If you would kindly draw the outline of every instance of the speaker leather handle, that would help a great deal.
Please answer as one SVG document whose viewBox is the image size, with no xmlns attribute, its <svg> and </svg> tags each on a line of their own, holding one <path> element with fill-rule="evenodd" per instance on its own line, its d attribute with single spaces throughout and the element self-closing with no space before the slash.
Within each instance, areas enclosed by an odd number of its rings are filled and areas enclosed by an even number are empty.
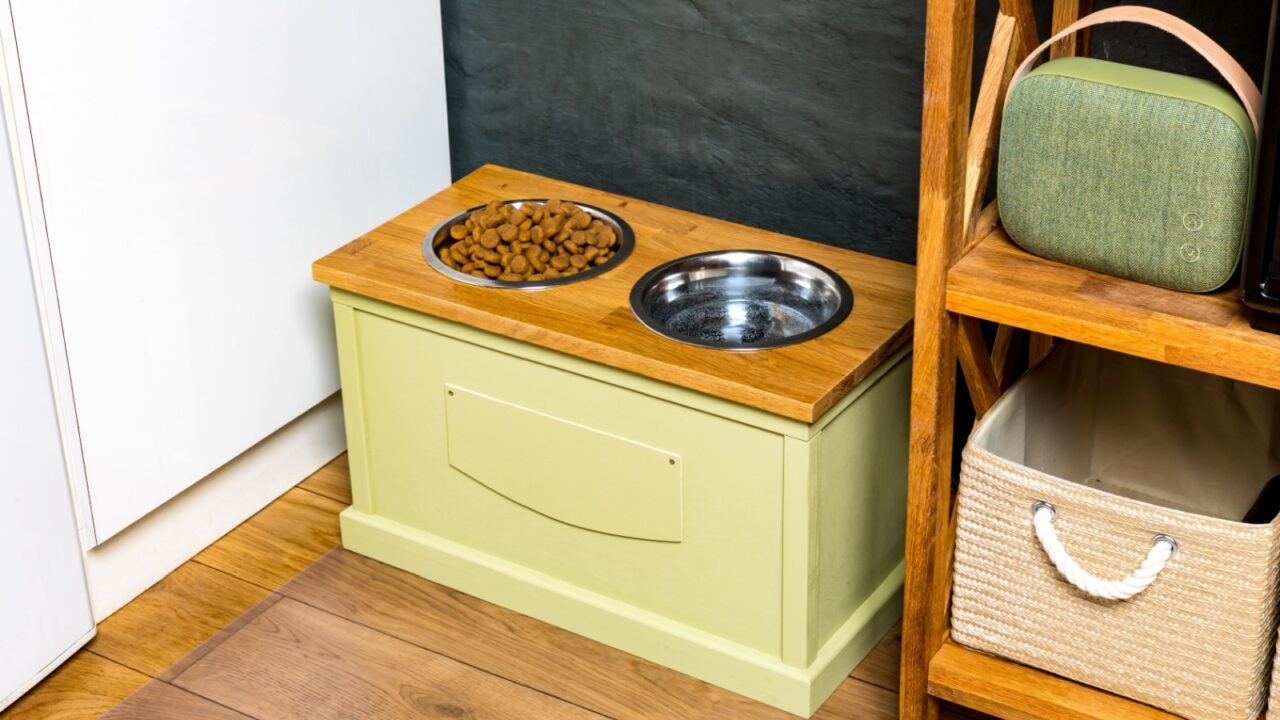
<svg viewBox="0 0 1280 720">
<path fill-rule="evenodd" d="M 1048 39 L 1026 57 L 1010 80 L 1009 91 L 1029 72 L 1036 59 L 1054 43 L 1084 28 L 1106 23 L 1129 22 L 1147 25 L 1167 32 L 1185 43 L 1210 63 L 1227 82 L 1242 102 L 1253 126 L 1256 137 L 1259 133 L 1262 97 L 1258 87 L 1234 58 L 1204 33 L 1180 18 L 1152 8 L 1137 6 L 1118 6 L 1094 12 L 1076 21 Z"/>
</svg>

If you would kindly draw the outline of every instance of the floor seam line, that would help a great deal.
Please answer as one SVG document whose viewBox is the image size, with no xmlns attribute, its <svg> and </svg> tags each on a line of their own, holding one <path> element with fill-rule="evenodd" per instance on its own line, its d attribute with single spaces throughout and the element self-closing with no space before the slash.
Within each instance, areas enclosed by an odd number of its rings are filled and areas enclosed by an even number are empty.
<svg viewBox="0 0 1280 720">
<path fill-rule="evenodd" d="M 182 692 L 185 692 L 242 716 L 256 720 L 261 720 L 258 716 L 252 715 L 237 709 L 222 702 L 194 690 L 157 677 L 154 680 L 174 688 Z"/>
<path fill-rule="evenodd" d="M 517 686 L 523 687 L 541 695 L 557 700 L 609 720 L 618 720 L 613 716 L 586 706 L 547 691 L 491 671 L 448 654 L 406 639 L 393 635 L 378 628 L 372 627 L 353 619 L 344 617 L 328 610 L 301 599 L 285 593 L 279 593 L 284 597 L 337 619 L 354 624 L 394 640 L 453 661 L 460 664 Z"/>
<path fill-rule="evenodd" d="M 245 583 L 264 590 L 270 593 L 279 590 L 270 588 L 254 580 L 242 577 L 234 573 L 219 567 L 210 564 L 197 558 L 193 558 L 187 562 L 195 563 L 228 576 Z"/>
<path fill-rule="evenodd" d="M 98 657 L 102 659 L 115 664 L 142 675 L 151 680 L 156 679 L 156 676 L 146 671 L 106 655 L 99 651 L 84 646 L 81 651 Z"/>
</svg>

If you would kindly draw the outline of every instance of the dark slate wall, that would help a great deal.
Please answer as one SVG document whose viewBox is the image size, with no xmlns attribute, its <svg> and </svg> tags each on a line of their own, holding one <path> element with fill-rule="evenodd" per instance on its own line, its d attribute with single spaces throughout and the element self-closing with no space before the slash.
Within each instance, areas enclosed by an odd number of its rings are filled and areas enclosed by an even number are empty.
<svg viewBox="0 0 1280 720">
<path fill-rule="evenodd" d="M 914 260 L 923 46 L 924 0 L 442 0 L 453 169 L 458 177 L 489 161 L 728 219 L 901 260 Z M 1172 0 L 1150 4 L 1184 16 L 1220 40 L 1252 70 L 1261 69 L 1270 3 L 1257 0 L 1216 3 Z M 1095 37 L 1096 55 L 1198 74 L 1207 73 L 1195 57 L 1153 32 L 1103 29 Z M 996 0 L 978 0 L 980 36 L 989 34 Z M 1050 2 L 1038 2 L 1045 31 Z"/>
</svg>

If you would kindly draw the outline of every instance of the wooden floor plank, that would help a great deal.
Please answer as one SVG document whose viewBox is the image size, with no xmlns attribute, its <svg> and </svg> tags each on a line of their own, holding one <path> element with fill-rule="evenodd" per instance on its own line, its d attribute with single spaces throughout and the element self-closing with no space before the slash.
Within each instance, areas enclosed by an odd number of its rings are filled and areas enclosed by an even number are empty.
<svg viewBox="0 0 1280 720">
<path fill-rule="evenodd" d="M 901 623 L 897 623 L 881 640 L 851 674 L 852 677 L 897 693 L 899 680 L 901 645 Z"/>
<path fill-rule="evenodd" d="M 305 490 L 294 488 L 197 555 L 194 560 L 270 590 L 278 588 L 338 544 L 339 536 L 337 515 L 344 507 L 341 503 Z"/>
<path fill-rule="evenodd" d="M 38 686 L 0 714 L 1 720 L 86 720 L 97 718 L 148 682 L 149 678 L 143 674 L 90 652 L 82 650 L 48 676 Z"/>
<path fill-rule="evenodd" d="M 244 715 L 161 681 L 152 680 L 102 717 L 102 720 L 252 720 Z"/>
<path fill-rule="evenodd" d="M 526 719 L 533 718 L 591 718 L 599 716 L 523 686 L 502 679 L 370 629 L 286 598 L 270 607 L 176 678 L 177 686 L 256 717 L 324 719 L 449 717 Z"/>
<path fill-rule="evenodd" d="M 352 503 L 351 489 L 347 456 L 345 452 L 300 483 L 298 487 L 302 488 L 337 501 L 345 506 Z"/>
<path fill-rule="evenodd" d="M 338 549 L 279 591 L 285 595 L 430 650 L 616 718 L 790 718 L 784 712 L 526 616 L 505 609 L 353 553 Z"/>
<path fill-rule="evenodd" d="M 814 716 L 814 720 L 896 720 L 898 716 L 898 694 L 853 678 L 847 678 Z"/>
<path fill-rule="evenodd" d="M 154 677 L 204 642 L 216 632 L 251 608 L 268 594 L 267 590 L 202 564 L 186 563 L 101 623 L 98 634 L 88 646 L 90 650 L 124 665 Z"/>
<path fill-rule="evenodd" d="M 218 631 L 204 643 L 155 676 L 159 680 L 170 683 L 179 675 L 237 632 L 244 626 L 251 622 L 260 614 L 284 597 L 276 593 L 271 593 L 266 598 Z"/>
</svg>

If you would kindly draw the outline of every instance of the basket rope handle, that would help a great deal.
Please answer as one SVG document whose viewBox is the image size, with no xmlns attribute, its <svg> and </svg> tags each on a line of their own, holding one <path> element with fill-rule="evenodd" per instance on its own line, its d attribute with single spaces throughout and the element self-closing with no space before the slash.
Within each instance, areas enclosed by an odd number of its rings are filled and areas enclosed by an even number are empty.
<svg viewBox="0 0 1280 720">
<path fill-rule="evenodd" d="M 1176 539 L 1160 533 L 1154 536 L 1151 549 L 1137 570 L 1124 579 L 1107 581 L 1097 577 L 1084 570 L 1069 554 L 1058 538 L 1052 523 L 1057 514 L 1053 504 L 1043 501 L 1033 503 L 1033 522 L 1036 534 L 1044 550 L 1057 569 L 1068 582 L 1093 597 L 1112 600 L 1127 600 L 1144 591 L 1166 566 L 1177 546 Z"/>
<path fill-rule="evenodd" d="M 1259 133 L 1262 102 L 1261 92 L 1250 76 L 1229 53 L 1204 33 L 1180 18 L 1153 8 L 1121 5 L 1099 10 L 1078 20 L 1051 37 L 1030 53 L 1013 75 L 1008 85 L 1009 92 L 1030 71 L 1037 58 L 1055 42 L 1085 28 L 1103 23 L 1126 22 L 1147 25 L 1164 31 L 1180 40 L 1204 58 L 1226 81 L 1241 101 L 1249 117 L 1256 137 Z"/>
</svg>

